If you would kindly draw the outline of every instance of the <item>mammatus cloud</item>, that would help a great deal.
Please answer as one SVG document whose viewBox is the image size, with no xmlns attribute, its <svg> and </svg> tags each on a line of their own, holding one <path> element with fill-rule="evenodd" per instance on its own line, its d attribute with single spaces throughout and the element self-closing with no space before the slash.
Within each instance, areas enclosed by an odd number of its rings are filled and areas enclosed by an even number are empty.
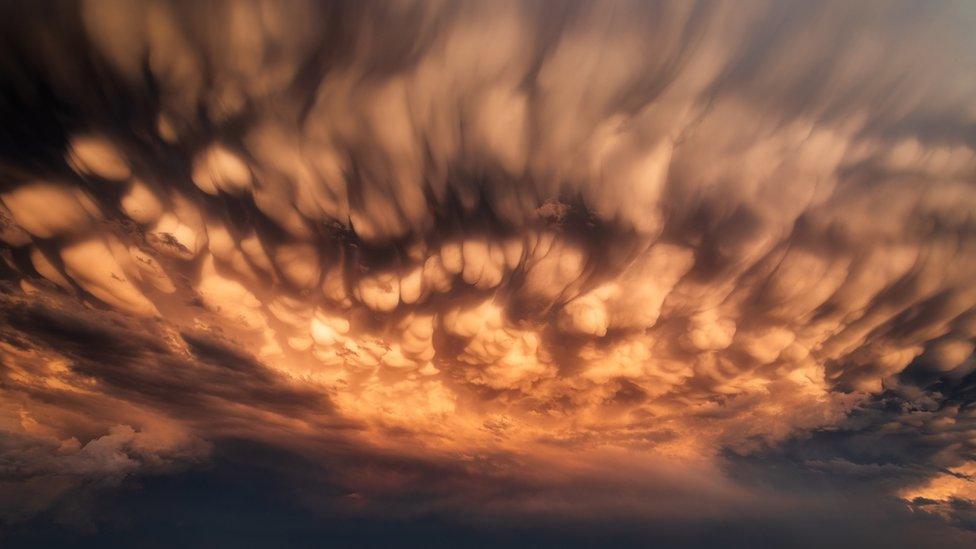
<svg viewBox="0 0 976 549">
<path fill-rule="evenodd" d="M 371 455 L 471 466 L 469 478 L 538 479 L 548 467 L 567 478 L 611 478 L 600 456 L 623 451 L 634 470 L 685 459 L 687 478 L 713 477 L 717 502 L 738 498 L 721 471 L 724 455 L 766 455 L 794 443 L 793 459 L 811 470 L 901 468 L 881 494 L 946 517 L 952 501 L 974 503 L 970 384 L 976 331 L 975 49 L 970 38 L 971 7 L 961 4 L 753 2 L 743 3 L 502 3 L 130 2 L 105 0 L 63 4 L 52 14 L 26 4 L 4 6 L 2 188 L 2 409 L 4 491 L 41 493 L 24 506 L 1 500 L 11 516 L 41 507 L 76 485 L 178 468 L 204 459 L 217 439 L 255 440 L 310 456 Z M 829 432 L 851 434 L 835 455 L 811 444 Z M 890 452 L 872 456 L 858 441 L 871 439 Z"/>
</svg>

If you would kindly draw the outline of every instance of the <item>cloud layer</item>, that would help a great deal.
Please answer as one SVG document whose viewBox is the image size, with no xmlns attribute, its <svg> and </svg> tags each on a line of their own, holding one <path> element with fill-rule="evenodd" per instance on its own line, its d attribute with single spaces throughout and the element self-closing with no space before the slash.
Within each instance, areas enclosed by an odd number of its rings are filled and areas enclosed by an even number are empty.
<svg viewBox="0 0 976 549">
<path fill-rule="evenodd" d="M 963 4 L 751 2 L 745 3 L 391 3 L 91 1 L 65 4 L 53 15 L 26 4 L 4 6 L 0 238 L 3 242 L 2 331 L 3 486 L 57 496 L 62 486 L 177 468 L 206 458 L 213 440 L 251 439 L 312 456 L 345 451 L 451 463 L 474 459 L 478 478 L 517 477 L 513 459 L 574 475 L 606 452 L 625 452 L 635 464 L 688 460 L 688 478 L 707 473 L 720 485 L 722 455 L 765 455 L 833 431 L 903 443 L 876 457 L 850 446 L 842 455 L 810 456 L 834 446 L 791 446 L 804 468 L 902 466 L 908 473 L 882 492 L 927 509 L 972 500 L 971 384 L 976 336 L 976 154 L 976 52 L 966 27 L 973 9 Z M 913 456 L 919 441 L 931 441 L 938 451 Z"/>
</svg>

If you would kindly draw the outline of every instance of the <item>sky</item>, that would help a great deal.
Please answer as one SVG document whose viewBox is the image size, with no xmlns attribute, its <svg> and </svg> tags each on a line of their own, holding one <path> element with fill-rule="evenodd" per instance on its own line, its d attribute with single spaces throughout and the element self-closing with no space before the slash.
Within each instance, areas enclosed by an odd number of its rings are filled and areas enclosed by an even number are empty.
<svg viewBox="0 0 976 549">
<path fill-rule="evenodd" d="M 976 542 L 976 117 L 976 10 L 970 2 L 410 1 L 64 0 L 0 4 L 0 543 L 5 547 L 607 547 L 972 547 Z"/>
</svg>

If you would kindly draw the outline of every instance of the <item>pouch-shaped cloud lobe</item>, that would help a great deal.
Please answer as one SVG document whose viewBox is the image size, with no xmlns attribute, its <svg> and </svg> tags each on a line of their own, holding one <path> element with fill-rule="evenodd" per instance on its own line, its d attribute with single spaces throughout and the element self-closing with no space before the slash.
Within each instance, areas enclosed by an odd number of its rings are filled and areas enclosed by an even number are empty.
<svg viewBox="0 0 976 549">
<path fill-rule="evenodd" d="M 703 485 L 723 509 L 740 504 L 747 490 L 724 477 L 728 456 L 786 456 L 806 470 L 856 475 L 883 470 L 877 494 L 961 526 L 959 505 L 974 505 L 971 389 L 976 321 L 976 156 L 976 51 L 970 38 L 973 11 L 965 4 L 752 2 L 742 3 L 541 2 L 389 3 L 93 1 L 61 4 L 50 14 L 26 3 L 4 5 L 2 209 L 2 351 L 3 510 L 7 517 L 28 517 L 82 486 L 194 466 L 221 440 L 250 440 L 336 463 L 351 505 L 418 492 L 413 481 L 360 473 L 348 456 L 456 467 L 463 481 L 445 483 L 437 497 L 485 510 L 498 503 L 478 487 L 492 482 L 617 484 L 614 468 L 648 479 L 679 469 L 691 487 Z M 526 502 L 511 494 L 502 499 L 521 510 L 625 512 L 595 496 L 566 507 L 559 497 Z M 629 505 L 660 517 L 650 495 Z"/>
</svg>

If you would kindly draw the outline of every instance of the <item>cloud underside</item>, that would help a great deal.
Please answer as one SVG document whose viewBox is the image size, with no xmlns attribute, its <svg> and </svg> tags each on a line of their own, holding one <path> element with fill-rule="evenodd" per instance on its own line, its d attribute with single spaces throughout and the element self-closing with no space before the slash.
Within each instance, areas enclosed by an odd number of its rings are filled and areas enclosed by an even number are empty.
<svg viewBox="0 0 976 549">
<path fill-rule="evenodd" d="M 668 482 L 707 492 L 718 510 L 749 502 L 750 487 L 728 480 L 729 460 L 785 461 L 808 473 L 869 480 L 878 497 L 959 526 L 973 525 L 973 352 L 976 339 L 976 109 L 976 53 L 964 24 L 969 6 L 832 3 L 660 4 L 211 2 L 101 2 L 66 3 L 52 15 L 27 4 L 3 6 L 0 175 L 0 429 L 0 515 L 24 518 L 87 486 L 116 486 L 131 476 L 174 472 L 206 460 L 223 440 L 245 440 L 331 463 L 348 506 L 416 493 L 429 471 L 451 471 L 432 497 L 437 504 L 530 510 L 664 516 L 673 511 L 648 502 Z M 622 486 L 634 479 L 654 486 L 622 500 L 571 497 L 580 485 Z M 558 495 L 532 500 L 518 485 Z"/>
</svg>

